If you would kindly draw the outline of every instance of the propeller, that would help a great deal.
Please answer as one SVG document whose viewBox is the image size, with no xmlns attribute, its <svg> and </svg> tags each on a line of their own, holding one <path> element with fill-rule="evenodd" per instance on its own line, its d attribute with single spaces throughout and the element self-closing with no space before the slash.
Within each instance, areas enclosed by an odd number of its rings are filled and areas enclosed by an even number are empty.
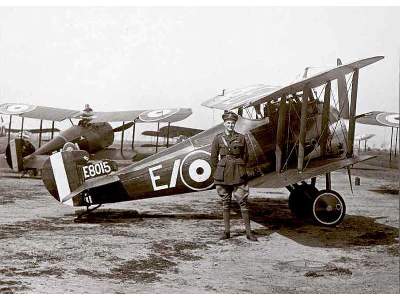
<svg viewBox="0 0 400 300">
<path fill-rule="evenodd" d="M 118 127 L 114 128 L 113 130 L 114 132 L 118 132 L 129 129 L 129 128 L 133 126 L 134 122 L 130 122 L 128 123 L 127 123 Z"/>
</svg>

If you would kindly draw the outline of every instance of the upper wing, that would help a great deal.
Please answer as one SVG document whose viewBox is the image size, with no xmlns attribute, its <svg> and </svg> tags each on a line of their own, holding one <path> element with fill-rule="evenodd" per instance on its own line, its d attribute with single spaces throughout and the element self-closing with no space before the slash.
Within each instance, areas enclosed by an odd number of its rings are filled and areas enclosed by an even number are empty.
<svg viewBox="0 0 400 300">
<path fill-rule="evenodd" d="M 28 104 L 16 103 L 4 103 L 0 105 L 0 114 L 13 115 L 17 115 L 21 117 L 25 117 L 30 118 L 43 120 L 60 121 L 70 118 L 72 118 L 76 115 L 80 113 L 80 111 L 67 109 L 63 109 L 43 106 L 37 106 Z"/>
<path fill-rule="evenodd" d="M 150 123 L 159 122 L 169 122 L 171 123 L 180 121 L 186 118 L 192 114 L 192 110 L 187 108 L 174 108 L 172 109 L 146 110 L 119 111 L 109 112 L 93 112 L 93 115 L 91 115 L 91 122 L 111 122 L 130 121 Z"/>
<path fill-rule="evenodd" d="M 342 79 L 345 75 L 350 73 L 357 69 L 359 69 L 376 62 L 384 58 L 383 56 L 377 56 L 356 61 L 352 63 L 334 67 L 305 79 L 298 80 L 283 87 L 274 88 L 266 85 L 257 85 L 246 88 L 235 90 L 213 98 L 201 104 L 208 107 L 227 110 L 231 110 L 240 107 L 247 107 L 261 104 L 267 101 L 279 98 L 284 94 L 288 95 L 303 91 L 305 87 L 312 88 L 320 86 L 329 81 L 337 79 Z"/>
<path fill-rule="evenodd" d="M 263 176 L 258 177 L 249 181 L 249 186 L 253 187 L 266 188 L 282 188 L 295 183 L 323 174 L 337 170 L 363 161 L 374 158 L 376 156 L 364 155 L 359 156 L 355 156 L 350 158 L 345 158 L 341 157 L 328 159 L 319 159 L 311 160 L 307 167 L 304 171 L 300 173 L 295 169 L 290 169 L 284 172 L 280 173 L 271 172 Z"/>
<path fill-rule="evenodd" d="M 219 95 L 208 100 L 202 103 L 202 105 L 210 108 L 214 108 L 224 110 L 230 110 L 239 107 L 243 105 L 249 101 L 254 101 L 262 98 L 279 89 L 279 87 L 270 86 L 262 84 L 255 85 L 224 92 L 223 95 Z"/>
<path fill-rule="evenodd" d="M 137 120 L 137 122 L 177 122 L 186 118 L 192 114 L 191 109 L 185 108 L 174 109 L 148 110 L 119 111 L 111 112 L 94 112 L 90 114 L 91 122 L 109 122 L 130 121 Z M 43 120 L 60 121 L 72 118 L 80 118 L 82 115 L 82 111 L 49 107 L 18 103 L 4 103 L 0 105 L 0 114 L 13 115 L 30 118 Z"/>
<path fill-rule="evenodd" d="M 380 126 L 395 127 L 399 128 L 400 117 L 398 113 L 379 111 L 373 111 L 368 113 L 364 114 L 356 119 L 356 122 L 364 124 Z"/>
</svg>

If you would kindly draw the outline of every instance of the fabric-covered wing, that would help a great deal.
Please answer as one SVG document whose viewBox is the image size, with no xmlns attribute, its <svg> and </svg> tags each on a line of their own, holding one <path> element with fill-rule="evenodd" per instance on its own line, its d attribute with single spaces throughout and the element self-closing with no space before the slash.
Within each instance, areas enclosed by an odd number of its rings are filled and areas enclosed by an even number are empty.
<svg viewBox="0 0 400 300">
<path fill-rule="evenodd" d="M 323 174 L 337 170 L 366 160 L 374 158 L 376 156 L 364 155 L 348 158 L 343 158 L 341 157 L 337 158 L 312 160 L 304 171 L 300 173 L 295 169 L 291 169 L 281 173 L 272 172 L 260 177 L 258 177 L 249 181 L 249 187 L 268 188 L 280 188 Z"/>
<path fill-rule="evenodd" d="M 156 122 L 177 122 L 186 118 L 192 114 L 192 109 L 184 108 L 173 109 L 147 110 L 119 111 L 111 112 L 93 112 L 90 116 L 92 122 L 113 122 L 126 121 L 149 122 L 147 123 Z M 11 115 L 17 115 L 21 117 L 24 117 L 43 120 L 60 121 L 71 118 L 82 118 L 82 111 L 76 110 L 64 109 L 42 106 L 37 106 L 28 104 L 16 103 L 4 103 L 0 105 L 0 114 Z"/>
<path fill-rule="evenodd" d="M 90 121 L 93 123 L 96 122 L 113 122 L 128 121 L 132 121 L 138 118 L 139 115 L 145 111 L 141 110 L 137 110 L 135 111 L 125 111 L 105 112 L 95 112 L 93 116 L 91 117 L 94 118 Z"/>
<path fill-rule="evenodd" d="M 171 123 L 180 121 L 186 118 L 192 114 L 192 109 L 184 108 L 172 109 L 148 110 L 123 111 L 109 112 L 95 112 L 93 118 L 91 122 L 110 122 L 129 121 L 133 121 L 146 123 L 163 122 L 169 122 Z"/>
<path fill-rule="evenodd" d="M 222 110 L 230 110 L 241 106 L 249 101 L 254 101 L 262 98 L 279 89 L 279 87 L 270 86 L 262 84 L 259 84 L 250 86 L 229 91 L 225 91 L 223 95 L 219 95 L 213 98 L 202 103 L 202 105 L 210 108 L 214 108 Z"/>
<path fill-rule="evenodd" d="M 79 112 L 78 110 L 63 109 L 43 106 L 37 106 L 28 104 L 16 103 L 4 103 L 0 105 L 0 114 L 13 115 L 17 115 L 20 117 L 25 117 L 35 119 L 55 121 L 62 121 L 66 119 L 71 118 Z"/>
<path fill-rule="evenodd" d="M 356 119 L 356 122 L 364 124 L 380 126 L 392 127 L 396 127 L 399 128 L 400 118 L 400 117 L 399 113 L 388 112 L 380 111 L 373 111 L 368 113 L 363 116 Z"/>
<path fill-rule="evenodd" d="M 357 69 L 359 69 L 376 62 L 384 58 L 383 56 L 377 56 L 360 60 L 347 64 L 335 67 L 322 72 L 305 79 L 299 80 L 280 88 L 273 88 L 262 85 L 258 85 L 242 89 L 235 90 L 232 96 L 230 93 L 216 97 L 201 104 L 208 107 L 230 110 L 240 107 L 247 107 L 257 105 L 280 97 L 284 94 L 294 94 L 298 92 L 303 91 L 305 87 L 312 88 L 320 86 L 329 81 L 341 78 Z"/>
</svg>

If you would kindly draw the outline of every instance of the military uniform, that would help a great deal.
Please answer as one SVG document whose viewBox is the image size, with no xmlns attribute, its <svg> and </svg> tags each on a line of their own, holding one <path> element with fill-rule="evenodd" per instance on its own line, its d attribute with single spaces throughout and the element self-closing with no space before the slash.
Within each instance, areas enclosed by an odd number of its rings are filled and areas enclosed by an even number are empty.
<svg viewBox="0 0 400 300">
<path fill-rule="evenodd" d="M 223 204 L 223 213 L 225 229 L 223 238 L 230 238 L 230 206 L 232 198 L 239 204 L 246 229 L 247 238 L 251 240 L 257 240 L 251 233 L 247 202 L 247 198 L 249 194 L 249 188 L 247 182 L 246 166 L 248 161 L 248 150 L 245 136 L 234 131 L 231 134 L 221 133 L 215 136 L 211 148 L 211 162 L 214 172 L 214 181 L 218 195 L 222 198 Z M 238 119 L 237 115 L 231 112 L 225 112 L 223 116 L 224 121 L 230 119 L 234 121 Z"/>
<path fill-rule="evenodd" d="M 249 190 L 247 183 L 247 179 L 246 166 L 248 158 L 248 153 L 246 141 L 244 136 L 234 131 L 231 135 L 227 135 L 224 133 L 218 134 L 213 140 L 211 152 L 211 161 L 214 172 L 214 180 L 218 194 L 223 200 L 224 209 L 229 209 L 232 196 L 239 204 L 241 208 L 247 209 L 247 204 L 246 200 Z M 217 159 L 220 155 L 220 160 Z"/>
</svg>

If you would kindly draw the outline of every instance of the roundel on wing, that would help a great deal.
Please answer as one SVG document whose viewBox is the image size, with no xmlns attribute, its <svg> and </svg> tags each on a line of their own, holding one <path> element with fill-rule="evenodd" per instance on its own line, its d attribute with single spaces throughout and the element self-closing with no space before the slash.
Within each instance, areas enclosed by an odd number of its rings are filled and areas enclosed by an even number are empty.
<svg viewBox="0 0 400 300">
<path fill-rule="evenodd" d="M 377 114 L 376 119 L 376 120 L 383 125 L 391 127 L 399 127 L 399 114 L 397 113 L 391 113 L 384 112 Z"/>
<path fill-rule="evenodd" d="M 29 112 L 35 109 L 37 107 L 34 105 L 25 104 L 13 103 L 3 103 L 5 104 L 0 104 L 0 113 L 3 114 L 13 115 L 16 114 L 20 114 L 24 113 Z"/>
<path fill-rule="evenodd" d="M 210 153 L 202 150 L 197 150 L 188 154 L 183 160 L 180 167 L 180 176 L 183 183 L 189 188 L 193 190 L 199 191 L 208 189 L 213 186 L 214 182 L 211 165 L 210 164 Z"/>
<path fill-rule="evenodd" d="M 151 110 L 142 112 L 139 116 L 138 116 L 141 121 L 146 122 L 152 122 L 161 121 L 161 120 L 171 116 L 178 112 L 180 110 L 176 109 L 163 109 L 159 110 Z"/>
</svg>

